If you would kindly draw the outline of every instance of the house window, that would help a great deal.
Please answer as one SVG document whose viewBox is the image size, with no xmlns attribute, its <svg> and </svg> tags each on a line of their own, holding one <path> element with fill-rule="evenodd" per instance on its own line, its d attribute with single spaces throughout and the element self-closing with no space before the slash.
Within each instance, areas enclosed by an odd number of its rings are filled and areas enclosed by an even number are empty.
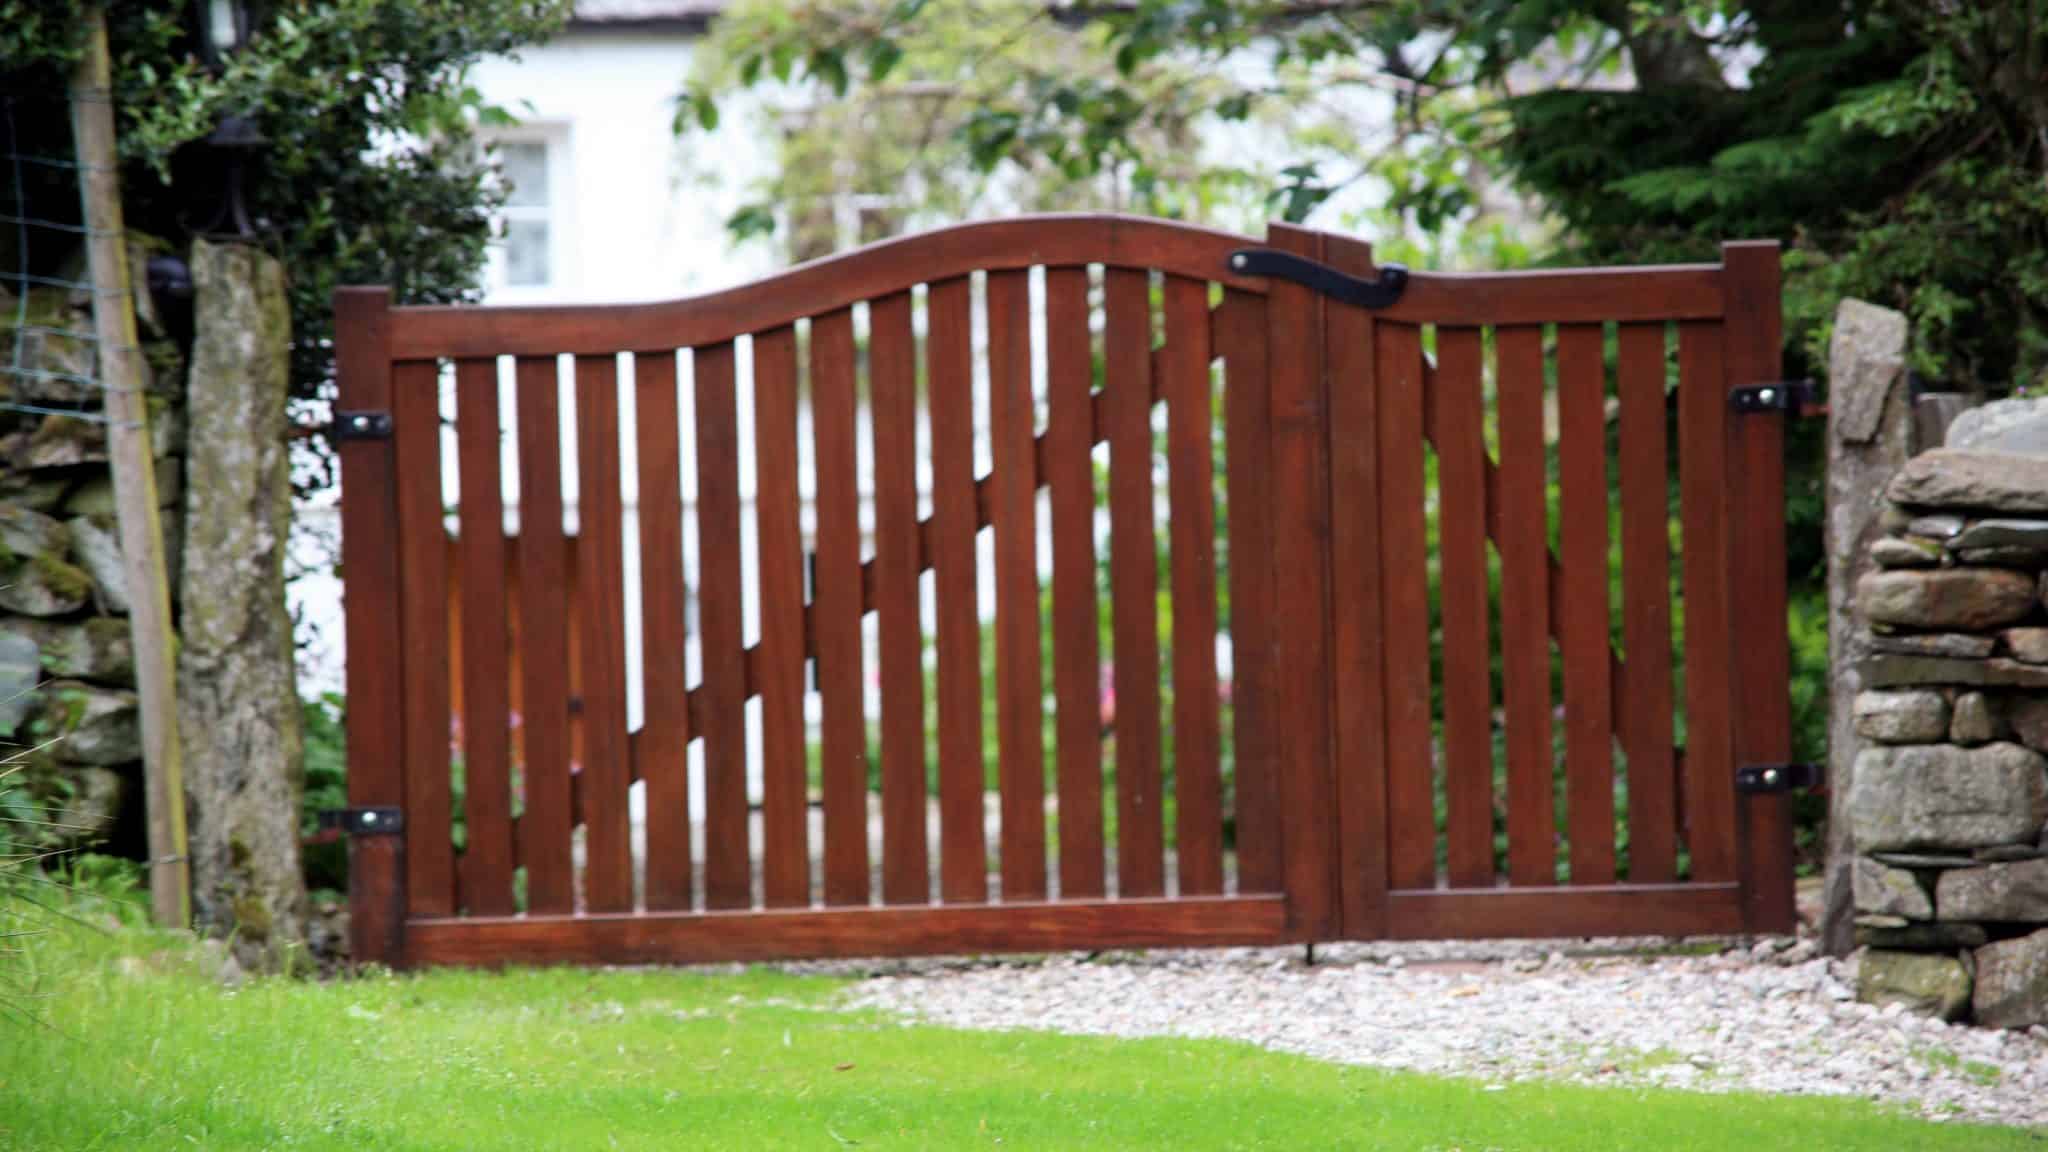
<svg viewBox="0 0 2048 1152">
<path fill-rule="evenodd" d="M 497 143 L 496 153 L 506 186 L 507 198 L 501 212 L 503 235 L 503 253 L 499 270 L 500 285 L 513 288 L 543 287 L 553 282 L 550 164 L 551 152 L 549 141 L 543 138 L 504 139 Z"/>
</svg>

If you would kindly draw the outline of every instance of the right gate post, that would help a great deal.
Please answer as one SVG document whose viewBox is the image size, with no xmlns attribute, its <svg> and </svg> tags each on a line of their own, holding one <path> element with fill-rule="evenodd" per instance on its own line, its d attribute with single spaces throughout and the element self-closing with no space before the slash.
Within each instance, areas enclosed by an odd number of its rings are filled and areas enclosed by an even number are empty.
<svg viewBox="0 0 2048 1152">
<path fill-rule="evenodd" d="M 1791 750 L 1785 530 L 1784 412 L 1772 410 L 1730 415 L 1730 450 L 1728 603 L 1742 607 L 1731 614 L 1735 765 L 1787 762 Z M 1781 378 L 1780 252 L 1775 240 L 1723 244 L 1726 390 L 1776 382 Z M 1753 933 L 1790 933 L 1795 927 L 1791 821 L 1787 794 L 1762 793 L 1737 797 L 1744 928 Z"/>
</svg>

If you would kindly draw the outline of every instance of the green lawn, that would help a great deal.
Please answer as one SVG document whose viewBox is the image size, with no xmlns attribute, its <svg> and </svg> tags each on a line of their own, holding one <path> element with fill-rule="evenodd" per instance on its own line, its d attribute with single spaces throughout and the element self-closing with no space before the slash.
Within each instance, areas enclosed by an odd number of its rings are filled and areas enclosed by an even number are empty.
<svg viewBox="0 0 2048 1152">
<path fill-rule="evenodd" d="M 1231 1043 L 963 1033 L 828 1010 L 837 982 L 760 970 L 739 975 L 657 972 L 521 971 L 498 975 L 453 972 L 324 984 L 271 980 L 227 992 L 197 978 L 181 959 L 134 960 L 153 946 L 132 934 L 79 940 L 76 932 L 35 942 L 27 959 L 40 970 L 44 1026 L 0 1026 L 0 1149 L 547 1149 L 960 1148 L 1605 1149 L 2038 1149 L 2045 1138 L 2015 1131 L 1922 1124 L 1858 1103 L 1539 1086 L 1506 1087 L 1329 1066 Z"/>
</svg>

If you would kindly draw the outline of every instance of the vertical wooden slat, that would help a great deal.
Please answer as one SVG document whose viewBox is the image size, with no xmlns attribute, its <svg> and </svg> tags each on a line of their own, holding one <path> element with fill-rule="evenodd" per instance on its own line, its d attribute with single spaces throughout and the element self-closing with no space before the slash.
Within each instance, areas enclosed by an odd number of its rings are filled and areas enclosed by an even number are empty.
<svg viewBox="0 0 2048 1152">
<path fill-rule="evenodd" d="M 401 541 L 398 502 L 398 460 L 391 442 L 357 438 L 336 445 L 342 480 L 341 521 L 344 570 L 347 574 L 343 603 L 346 638 L 352 657 L 346 664 L 347 788 L 351 806 L 402 806 L 405 802 L 403 687 Z M 401 837 L 356 837 L 348 847 L 351 956 L 358 963 L 401 964 L 407 898 Z M 337 407 L 344 410 L 391 411 L 393 379 L 388 352 L 389 291 L 381 288 L 341 288 L 334 294 Z"/>
<path fill-rule="evenodd" d="M 1225 434 L 1231 629 L 1233 674 L 1232 701 L 1237 864 L 1239 892 L 1274 892 L 1281 888 L 1282 849 L 1278 783 L 1279 751 L 1272 720 L 1274 668 L 1270 557 L 1270 414 L 1267 381 L 1267 317 L 1264 297 L 1229 289 L 1215 319 L 1215 344 L 1225 360 Z"/>
<path fill-rule="evenodd" d="M 736 390 L 733 345 L 722 343 L 695 350 L 694 365 L 700 583 L 701 681 L 696 693 L 702 705 L 699 733 L 704 741 L 705 808 L 705 903 L 711 909 L 745 908 L 751 903 L 751 870 L 748 821 L 744 635 L 742 613 Z"/>
<path fill-rule="evenodd" d="M 1207 283 L 1171 276 L 1166 283 L 1164 306 L 1163 390 L 1167 404 L 1170 518 L 1169 544 L 1173 623 L 1173 714 L 1178 880 L 1182 895 L 1220 894 L 1223 888 L 1218 687 L 1215 644 L 1217 632 L 1216 566 L 1210 388 L 1211 358 Z"/>
<path fill-rule="evenodd" d="M 1046 892 L 1042 696 L 1036 541 L 1035 419 L 1031 376 L 1030 305 L 1026 272 L 991 272 L 987 279 L 987 323 L 993 455 L 999 767 L 1002 818 L 1001 855 L 1002 896 L 1006 900 L 1041 899 Z"/>
<path fill-rule="evenodd" d="M 1419 329 L 1408 325 L 1378 324 L 1375 336 L 1380 408 L 1378 444 L 1382 519 L 1383 612 L 1381 628 L 1386 696 L 1386 751 L 1389 884 L 1396 889 L 1434 888 L 1437 864 L 1433 790 L 1432 720 L 1424 442 L 1424 381 Z"/>
<path fill-rule="evenodd" d="M 1566 796 L 1570 881 L 1576 885 L 1612 884 L 1615 875 L 1612 712 L 1608 545 L 1609 503 L 1606 472 L 1605 372 L 1602 329 L 1596 325 L 1561 325 L 1557 328 L 1560 483 L 1560 558 L 1563 598 L 1561 640 L 1566 738 Z"/>
<path fill-rule="evenodd" d="M 1438 335 L 1439 364 L 1433 396 L 1438 460 L 1442 674 L 1448 879 L 1453 886 L 1485 886 L 1493 880 L 1492 764 L 1488 574 L 1486 560 L 1482 362 L 1481 332 L 1472 328 L 1441 328 Z"/>
<path fill-rule="evenodd" d="M 1620 450 L 1624 640 L 1632 699 L 1621 734 L 1627 759 L 1630 882 L 1667 882 L 1676 876 L 1676 791 L 1673 740 L 1673 695 L 1670 606 L 1671 594 L 1668 518 L 1668 459 L 1666 438 L 1664 326 L 1628 323 L 1619 327 L 1617 388 L 1620 399 Z"/>
<path fill-rule="evenodd" d="M 529 912 L 562 915 L 575 910 L 569 732 L 569 643 L 564 601 L 570 575 L 564 533 L 560 439 L 560 384 L 554 359 L 526 357 L 517 361 L 520 508 L 518 549 L 520 702 L 525 808 L 520 823 Z M 650 836 L 656 823 L 650 799 Z M 654 693 L 655 678 L 649 675 L 648 691 Z"/>
<path fill-rule="evenodd" d="M 1733 422 L 1734 506 L 1742 511 L 1744 530 L 1731 539 L 1730 592 L 1743 611 L 1734 621 L 1735 701 L 1742 719 L 1733 750 L 1737 764 L 1784 762 L 1791 754 L 1785 536 L 1784 412 L 1775 411 L 1742 415 Z M 1743 242 L 1723 245 L 1724 293 L 1727 302 L 1724 390 L 1778 381 L 1782 376 L 1780 257 L 1777 242 Z M 1791 932 L 1795 924 L 1790 798 L 1783 794 L 1755 794 L 1741 800 L 1742 868 L 1747 926 L 1751 932 Z"/>
<path fill-rule="evenodd" d="M 1274 718 L 1281 746 L 1283 831 L 1290 930 L 1308 938 L 1327 937 L 1337 925 L 1336 820 L 1331 802 L 1330 627 L 1328 408 L 1323 360 L 1323 298 L 1299 286 L 1275 281 L 1268 299 L 1273 488 L 1272 591 L 1279 645 Z M 1325 251 L 1321 235 L 1282 225 L 1270 225 L 1268 245 L 1319 260 Z"/>
<path fill-rule="evenodd" d="M 1727 881 L 1736 879 L 1732 742 L 1734 738 L 1731 693 L 1728 507 L 1728 413 L 1724 375 L 1724 330 L 1720 322 L 1700 321 L 1680 324 L 1680 470 L 1687 726 L 1685 787 L 1686 841 L 1692 880 Z"/>
<path fill-rule="evenodd" d="M 1377 440 L 1379 389 L 1375 360 L 1376 325 L 1370 311 L 1330 301 L 1326 306 L 1325 356 L 1329 386 L 1332 511 L 1330 540 L 1332 577 L 1331 644 L 1335 790 L 1333 800 L 1338 809 L 1339 900 L 1345 937 L 1370 938 L 1386 935 L 1387 850 L 1386 707 L 1382 660 L 1382 545 Z M 1369 279 L 1374 273 L 1369 245 L 1332 236 L 1326 240 L 1326 259 L 1336 269 Z"/>
<path fill-rule="evenodd" d="M 1497 330 L 1497 401 L 1500 448 L 1500 536 L 1503 696 L 1506 722 L 1508 871 L 1511 884 L 1537 886 L 1554 884 L 1556 877 L 1551 709 L 1551 665 L 1548 620 L 1550 553 L 1549 549 L 1545 441 L 1545 368 L 1540 327 L 1509 327 Z"/>
<path fill-rule="evenodd" d="M 926 758 L 919 578 L 920 554 L 916 476 L 916 351 L 909 293 L 900 291 L 870 303 L 870 352 L 876 497 L 875 585 L 878 621 L 881 706 L 883 900 L 888 903 L 925 903 L 930 899 L 928 851 L 926 840 Z"/>
<path fill-rule="evenodd" d="M 510 915 L 514 910 L 511 805 L 507 608 L 497 365 L 493 360 L 464 359 L 456 365 L 457 436 L 461 497 L 459 508 L 462 612 L 460 636 L 463 674 L 462 744 L 465 779 L 465 888 L 467 909 L 477 915 Z"/>
<path fill-rule="evenodd" d="M 693 903 L 693 870 L 687 757 L 690 738 L 685 657 L 687 589 L 684 576 L 676 356 L 673 351 L 649 351 L 635 354 L 637 450 L 638 461 L 644 715 L 639 746 L 646 812 L 645 903 L 650 910 L 688 909 Z M 543 608 L 552 593 L 543 588 L 538 602 Z"/>
<path fill-rule="evenodd" d="M 867 830 L 867 758 L 863 707 L 862 586 L 856 429 L 855 349 L 850 310 L 839 309 L 814 319 L 811 331 L 811 377 L 817 484 L 817 518 L 814 617 L 818 689 L 821 700 L 820 762 L 824 833 L 823 886 L 826 904 L 866 904 L 870 898 Z"/>
<path fill-rule="evenodd" d="M 928 297 L 927 373 L 932 451 L 934 587 L 937 631 L 936 701 L 939 755 L 941 896 L 944 901 L 976 903 L 988 899 L 983 800 L 985 786 L 976 543 L 971 295 L 969 280 L 957 278 L 931 285 Z"/>
<path fill-rule="evenodd" d="M 754 418 L 756 438 L 757 520 L 761 625 L 757 669 L 761 704 L 763 787 L 762 810 L 762 875 L 764 904 L 770 907 L 807 907 L 811 892 L 807 827 L 807 777 L 804 710 L 804 566 L 798 481 L 797 430 L 798 385 L 794 328 L 782 327 L 757 335 L 753 341 Z"/>
<path fill-rule="evenodd" d="M 451 824 L 449 630 L 447 604 L 448 539 L 443 514 L 438 368 L 434 362 L 409 361 L 393 368 L 393 411 L 397 480 L 397 510 L 405 580 L 401 597 L 405 697 L 403 702 L 408 916 L 449 916 L 456 912 Z"/>
<path fill-rule="evenodd" d="M 623 632 L 622 521 L 618 446 L 619 424 L 616 359 L 608 356 L 579 356 L 575 362 L 578 436 L 579 605 L 581 618 L 583 751 L 581 777 L 586 836 L 585 902 L 591 911 L 629 911 L 633 905 Z"/>
<path fill-rule="evenodd" d="M 1099 689 L 1099 636 L 1096 580 L 1094 471 L 1091 459 L 1093 369 L 1085 268 L 1050 268 L 1045 272 L 1049 409 L 1045 438 L 1053 548 L 1053 646 L 1056 716 L 1060 895 L 1064 898 L 1099 897 L 1105 894 Z"/>
<path fill-rule="evenodd" d="M 1151 333 L 1149 294 L 1145 273 L 1112 267 L 1106 270 L 1105 386 L 1110 460 L 1111 568 L 1115 710 L 1114 730 L 1118 804 L 1117 891 L 1123 897 L 1160 895 L 1164 891 L 1156 567 L 1154 547 L 1150 361 Z"/>
</svg>

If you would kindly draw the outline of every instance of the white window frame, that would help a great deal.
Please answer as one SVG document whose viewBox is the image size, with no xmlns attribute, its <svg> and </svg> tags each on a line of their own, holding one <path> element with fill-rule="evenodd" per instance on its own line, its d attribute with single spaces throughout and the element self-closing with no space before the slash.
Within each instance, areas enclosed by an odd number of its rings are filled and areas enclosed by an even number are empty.
<svg viewBox="0 0 2048 1152">
<path fill-rule="evenodd" d="M 506 243 L 503 238 L 505 222 L 516 215 L 535 211 L 529 208 L 500 208 L 493 222 L 493 238 L 488 246 L 483 282 L 487 302 L 545 302 L 570 296 L 578 270 L 569 267 L 569 256 L 575 249 L 569 238 L 574 224 L 571 135 L 566 123 L 528 122 L 514 126 L 486 129 L 479 136 L 490 145 L 538 143 L 543 146 L 546 169 L 546 205 L 541 210 L 548 228 L 547 255 L 549 277 L 543 284 L 515 285 L 506 283 Z"/>
</svg>

